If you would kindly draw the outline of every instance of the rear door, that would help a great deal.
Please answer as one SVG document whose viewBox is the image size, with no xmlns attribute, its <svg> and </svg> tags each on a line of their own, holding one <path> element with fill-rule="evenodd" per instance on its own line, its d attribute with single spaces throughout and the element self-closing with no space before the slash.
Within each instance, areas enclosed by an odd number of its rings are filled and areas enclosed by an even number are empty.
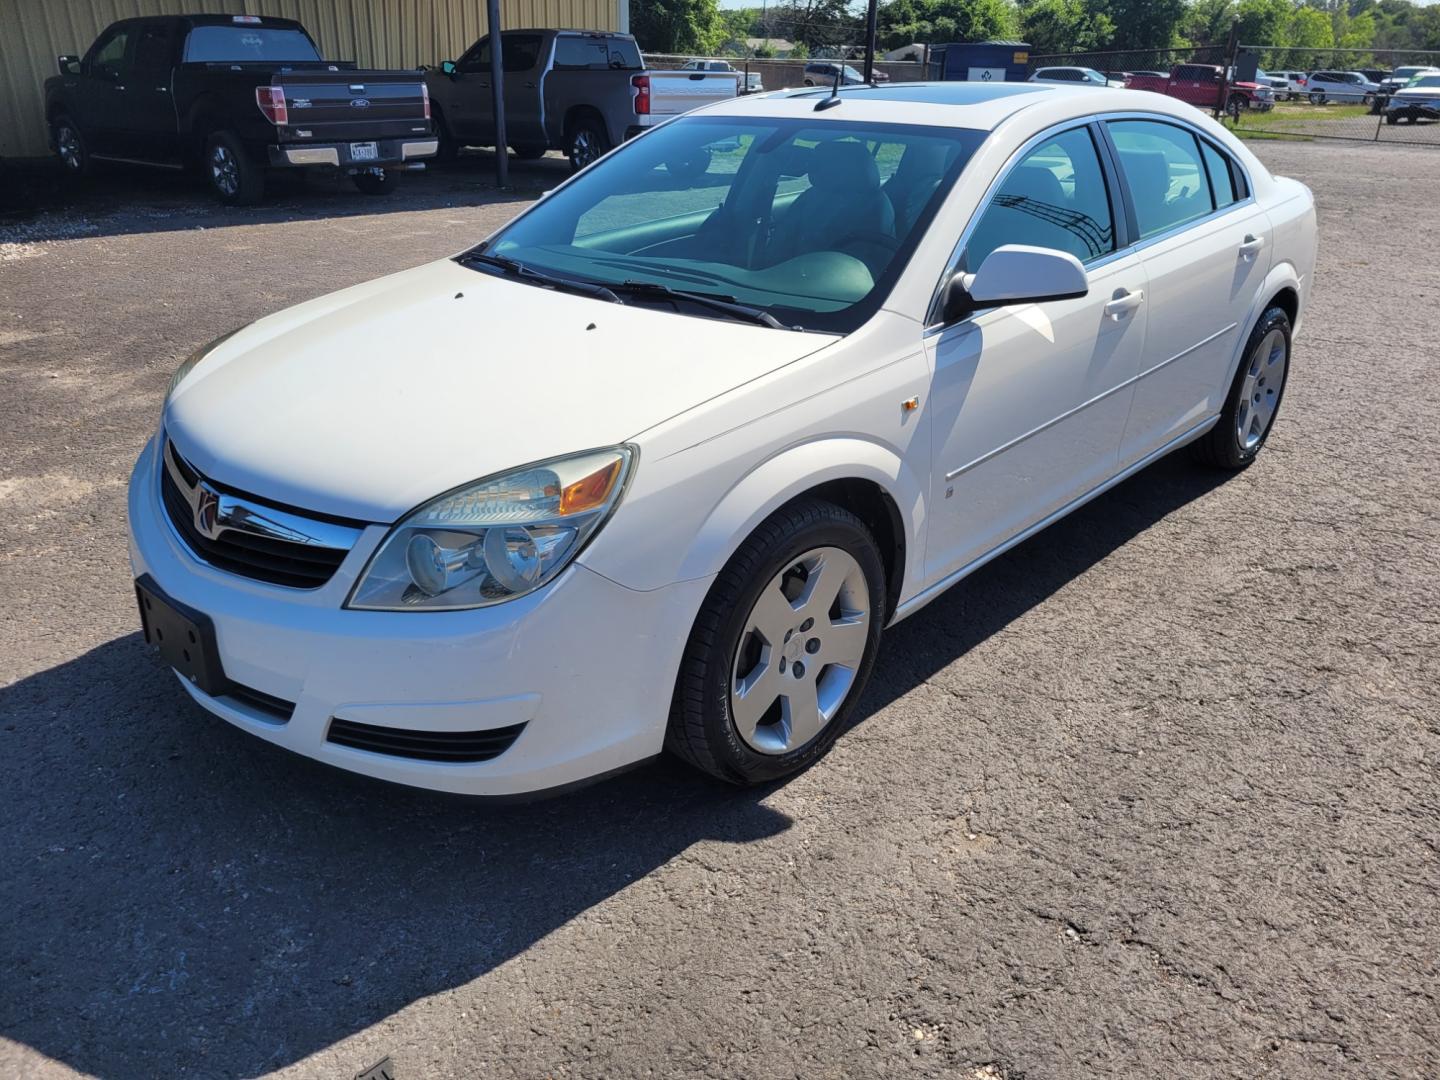
<svg viewBox="0 0 1440 1080">
<path fill-rule="evenodd" d="M 178 127 L 171 82 L 178 44 L 178 22 L 172 19 L 151 19 L 137 25 L 132 54 L 132 70 L 125 89 L 127 141 L 132 145 L 134 155 L 150 162 L 173 163 L 179 160 Z"/>
<path fill-rule="evenodd" d="M 1230 364 L 1256 295 L 1270 266 L 1269 222 L 1248 191 L 1248 181 L 1238 164 L 1194 129 L 1172 120 L 1127 118 L 1106 121 L 1129 197 L 1132 228 L 1148 282 L 1149 327 L 1143 363 L 1120 453 L 1123 467 L 1187 434 L 1220 410 L 1229 387 Z"/>
<path fill-rule="evenodd" d="M 1139 257 L 1126 248 L 1115 176 L 1090 124 L 1039 136 L 1003 174 L 972 225 L 959 268 L 973 273 L 994 248 L 1016 242 L 1075 254 L 1086 267 L 1090 290 L 1085 297 L 986 310 L 927 334 L 926 343 L 934 372 L 930 404 L 935 440 L 927 562 L 928 581 L 948 577 L 1041 521 L 1113 476 L 1146 333 L 1146 281 Z"/>
</svg>

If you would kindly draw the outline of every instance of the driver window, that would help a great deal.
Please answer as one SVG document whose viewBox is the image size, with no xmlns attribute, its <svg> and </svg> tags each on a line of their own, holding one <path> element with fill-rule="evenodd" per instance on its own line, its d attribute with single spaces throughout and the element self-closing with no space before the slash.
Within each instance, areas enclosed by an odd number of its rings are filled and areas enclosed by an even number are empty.
<svg viewBox="0 0 1440 1080">
<path fill-rule="evenodd" d="M 1085 263 L 1115 251 L 1115 237 L 1109 194 L 1094 142 L 1087 127 L 1069 130 L 1029 152 L 1008 174 L 980 218 L 969 240 L 963 262 L 967 272 L 975 272 L 994 249 L 1007 244 L 1021 244 L 1069 252 Z"/>
<path fill-rule="evenodd" d="M 126 70 L 126 54 L 129 37 L 129 30 L 122 28 L 114 31 L 97 46 L 91 61 L 91 68 L 94 73 L 114 77 L 122 76 Z"/>
</svg>

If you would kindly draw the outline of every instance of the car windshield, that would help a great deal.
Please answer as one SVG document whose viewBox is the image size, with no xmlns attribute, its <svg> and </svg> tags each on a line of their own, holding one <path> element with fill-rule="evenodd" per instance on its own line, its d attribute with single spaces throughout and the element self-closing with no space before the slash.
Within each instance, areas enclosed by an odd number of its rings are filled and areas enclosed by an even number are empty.
<svg viewBox="0 0 1440 1080">
<path fill-rule="evenodd" d="M 551 277 L 606 285 L 625 303 L 663 304 L 688 314 L 724 317 L 723 310 L 678 302 L 648 285 L 725 298 L 769 314 L 785 326 L 842 334 L 856 329 L 878 309 L 939 206 L 982 139 L 984 132 L 937 127 L 769 117 L 691 116 L 668 123 L 601 160 L 528 211 L 483 247 L 485 254 Z M 482 263 L 476 269 L 495 273 L 494 265 Z"/>
<path fill-rule="evenodd" d="M 1440 74 L 1434 74 L 1430 75 L 1416 76 L 1406 85 L 1409 87 L 1422 87 L 1427 88 L 1440 86 Z"/>
<path fill-rule="evenodd" d="M 309 36 L 297 29 L 244 25 L 211 25 L 192 28 L 187 41 L 184 58 L 188 62 L 308 62 L 321 60 Z"/>
</svg>

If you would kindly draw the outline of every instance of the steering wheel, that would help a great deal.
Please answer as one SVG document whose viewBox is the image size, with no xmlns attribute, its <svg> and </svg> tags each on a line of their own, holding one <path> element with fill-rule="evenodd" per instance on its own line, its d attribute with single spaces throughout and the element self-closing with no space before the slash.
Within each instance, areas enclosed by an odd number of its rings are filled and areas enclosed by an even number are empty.
<svg viewBox="0 0 1440 1080">
<path fill-rule="evenodd" d="M 894 236 L 877 229 L 855 231 L 844 236 L 834 243 L 834 247 L 847 254 L 852 254 L 873 271 L 884 267 L 898 250 L 900 243 Z M 866 254 L 870 256 L 879 255 L 874 261 Z"/>
</svg>

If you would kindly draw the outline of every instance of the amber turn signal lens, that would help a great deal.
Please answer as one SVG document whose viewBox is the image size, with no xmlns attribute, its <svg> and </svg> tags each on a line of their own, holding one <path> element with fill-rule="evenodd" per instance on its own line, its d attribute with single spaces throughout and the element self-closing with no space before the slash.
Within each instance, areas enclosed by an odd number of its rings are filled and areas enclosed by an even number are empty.
<svg viewBox="0 0 1440 1080">
<path fill-rule="evenodd" d="M 623 460 L 617 459 L 599 470 L 565 487 L 562 492 L 559 510 L 560 515 L 571 515 L 600 507 L 606 503 L 620 474 Z"/>
</svg>

